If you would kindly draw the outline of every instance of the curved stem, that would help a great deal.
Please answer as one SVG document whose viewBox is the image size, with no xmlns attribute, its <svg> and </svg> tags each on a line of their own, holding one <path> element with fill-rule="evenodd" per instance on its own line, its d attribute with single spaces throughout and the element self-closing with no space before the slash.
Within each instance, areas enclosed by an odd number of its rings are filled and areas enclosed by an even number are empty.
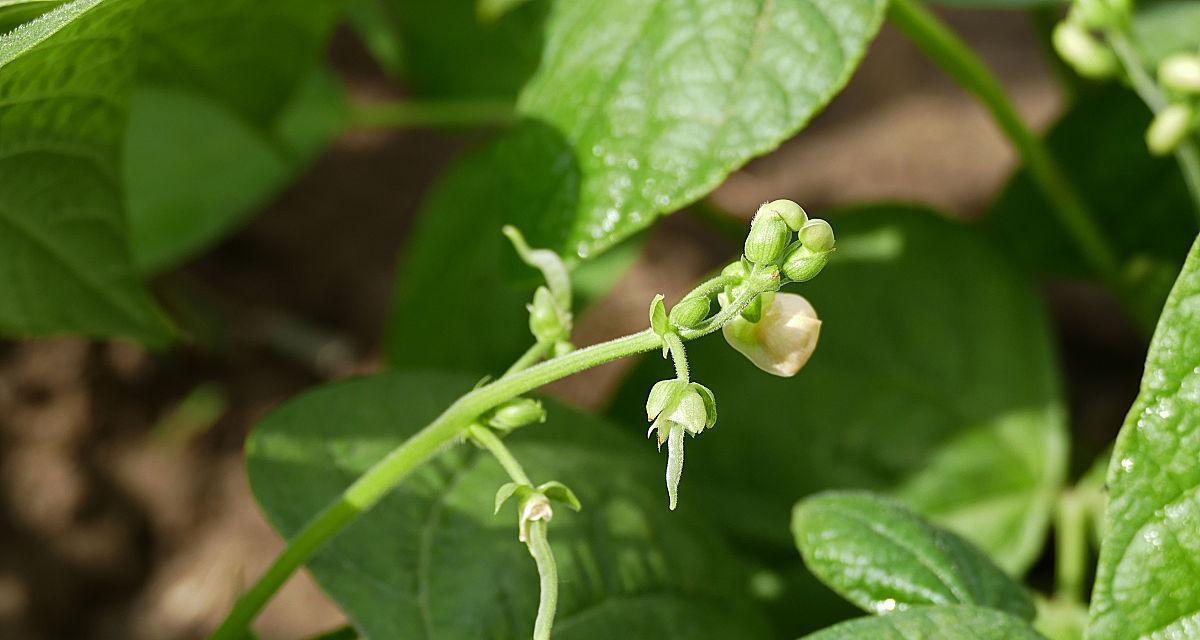
<svg viewBox="0 0 1200 640">
<path fill-rule="evenodd" d="M 891 0 L 889 15 L 895 25 L 903 32 L 936 64 L 983 104 L 1021 157 L 1032 178 L 1051 204 L 1053 211 L 1093 270 L 1112 285 L 1118 282 L 1118 261 L 1115 253 L 1082 199 L 1069 181 L 1040 138 L 1026 126 L 999 82 L 977 55 L 934 15 L 914 0 Z"/>
<path fill-rule="evenodd" d="M 1111 46 L 1121 63 L 1135 91 L 1154 113 L 1158 113 L 1168 106 L 1168 101 L 1144 66 L 1126 31 L 1122 28 L 1109 29 L 1105 34 Z M 1193 135 L 1182 142 L 1174 152 L 1194 204 L 1194 213 L 1200 220 L 1200 146 Z"/>
<path fill-rule="evenodd" d="M 238 599 L 229 615 L 210 637 L 214 640 L 241 640 L 249 624 L 270 598 L 296 570 L 325 542 L 374 505 L 414 469 L 455 440 L 479 415 L 501 403 L 551 382 L 617 359 L 662 347 L 662 339 L 648 329 L 643 331 L 572 352 L 543 362 L 476 389 L 461 397 L 432 422 L 389 453 L 351 484 L 342 495 L 318 514 L 291 539 L 284 551 L 250 589 Z M 743 310 L 757 294 L 778 286 L 777 274 L 774 281 L 764 277 L 754 281 L 745 293 L 713 318 L 730 319 Z M 709 322 L 703 329 L 692 329 L 682 338 L 693 339 L 718 330 L 722 324 Z"/>
<path fill-rule="evenodd" d="M 512 480 L 517 483 L 532 486 L 532 482 L 520 464 L 496 434 L 490 429 L 476 423 L 470 426 L 468 431 L 470 436 L 493 455 Z"/>
<path fill-rule="evenodd" d="M 665 343 L 670 352 L 676 373 L 677 378 L 685 383 L 690 381 L 688 364 L 685 349 L 681 339 L 678 335 L 672 332 L 668 332 L 662 337 Z"/>
<path fill-rule="evenodd" d="M 540 591 L 539 604 L 534 627 L 533 640 L 550 640 L 552 628 L 555 616 L 558 596 L 558 578 L 556 562 L 548 541 L 548 523 L 544 520 L 536 520 L 530 523 L 529 532 L 528 549 L 537 566 L 540 580 Z"/>
<path fill-rule="evenodd" d="M 534 344 L 511 365 L 504 375 L 506 377 L 516 372 L 526 369 L 544 358 L 550 351 L 553 345 L 550 341 L 539 341 Z"/>
</svg>

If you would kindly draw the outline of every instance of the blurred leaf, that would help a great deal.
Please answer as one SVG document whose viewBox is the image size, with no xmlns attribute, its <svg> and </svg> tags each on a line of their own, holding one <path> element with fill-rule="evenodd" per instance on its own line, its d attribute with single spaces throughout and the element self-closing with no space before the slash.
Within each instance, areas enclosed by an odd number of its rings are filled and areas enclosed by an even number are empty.
<svg viewBox="0 0 1200 640">
<path fill-rule="evenodd" d="M 132 33 L 140 2 L 135 0 L 76 0 L 0 37 L 0 212 L 0 329 L 2 335 L 45 335 L 71 332 L 92 336 L 124 336 L 159 345 L 169 339 L 169 329 L 137 280 L 128 245 L 118 166 L 119 144 L 127 112 L 135 62 Z"/>
<path fill-rule="evenodd" d="M 971 9 L 1027 9 L 1050 6 L 1060 6 L 1068 4 L 1068 0 L 934 0 L 933 4 L 952 7 Z"/>
<path fill-rule="evenodd" d="M 296 90 L 318 64 L 343 0 L 207 0 L 155 0 L 146 4 L 141 20 L 139 83 L 196 92 L 215 99 L 259 126 L 270 127 L 278 114 L 288 104 Z"/>
<path fill-rule="evenodd" d="M 1171 54 L 1183 52 L 1196 53 L 1200 48 L 1200 3 L 1196 0 L 1160 0 L 1139 2 L 1132 24 L 1133 38 L 1150 69 L 1156 69 L 1161 60 Z"/>
<path fill-rule="evenodd" d="M 702 0 L 682 3 L 640 0 L 580 0 L 555 4 L 547 29 L 547 42 L 541 66 L 520 97 L 519 108 L 526 116 L 541 118 L 559 129 L 571 145 L 583 176 L 578 208 L 565 249 L 582 257 L 596 253 L 652 223 L 659 214 L 679 209 L 713 190 L 729 173 L 793 135 L 843 87 L 882 23 L 885 0 Z"/>
<path fill-rule="evenodd" d="M 1041 636 L 1024 621 L 1006 613 L 986 608 L 962 605 L 932 607 L 918 607 L 904 612 L 852 620 L 808 636 L 803 640 L 860 640 L 867 637 L 873 640 L 908 640 L 916 638 L 946 640 L 969 638 L 973 640 L 1043 640 Z"/>
<path fill-rule="evenodd" d="M 410 89 L 415 95 L 425 98 L 455 98 L 512 99 L 537 67 L 542 51 L 542 33 L 549 0 L 527 2 L 493 19 L 486 19 L 479 13 L 475 0 L 381 0 L 373 12 L 386 20 L 364 29 L 365 21 L 358 21 L 360 30 L 385 68 L 393 69 L 401 65 Z"/>
<path fill-rule="evenodd" d="M 765 637 L 762 625 L 737 594 L 743 582 L 725 560 L 730 555 L 700 521 L 666 511 L 660 492 L 662 464 L 651 448 L 638 445 L 596 418 L 550 403 L 550 421 L 506 439 L 512 450 L 535 480 L 558 479 L 573 487 L 585 505 L 579 514 L 565 508 L 556 510 L 549 537 L 559 566 L 560 588 L 555 639 L 665 638 L 716 639 Z M 367 638 L 517 638 L 530 636 L 537 603 L 537 576 L 527 550 L 516 539 L 516 515 L 511 506 L 493 517 L 492 493 L 508 479 L 498 464 L 478 449 L 462 446 L 444 451 L 434 462 L 421 467 L 370 511 L 318 551 L 308 565 L 321 587 L 337 602 Z M 365 470 L 471 387 L 473 379 L 430 373 L 397 373 L 359 379 L 314 390 L 278 408 L 258 426 L 247 444 L 250 484 L 269 519 L 285 537 L 293 534 Z"/>
<path fill-rule="evenodd" d="M 328 70 L 312 74 L 270 128 L 256 127 L 221 103 L 194 92 L 151 86 L 138 89 L 133 98 L 130 122 L 125 139 L 124 176 L 128 197 L 132 247 L 137 265 L 144 272 L 152 273 L 198 251 L 243 221 L 291 179 L 334 137 L 341 127 L 346 97 Z"/>
<path fill-rule="evenodd" d="M 1129 277 L 1140 285 L 1133 288 L 1142 318 L 1155 318 L 1188 247 L 1188 240 L 1196 234 L 1196 215 L 1175 159 L 1153 157 L 1147 153 L 1143 136 L 1152 114 L 1136 96 L 1121 87 L 1111 87 L 1082 97 L 1049 132 L 1047 142 L 1069 178 L 1076 185 L 1122 259 L 1131 261 Z M 1053 276 L 1084 277 L 1094 276 L 1025 170 L 1016 172 L 991 208 L 986 226 L 1016 260 L 1034 272 Z"/>
<path fill-rule="evenodd" d="M 8 31 L 21 24 L 29 21 L 64 3 L 65 0 L 0 0 L 0 34 Z"/>
<path fill-rule="evenodd" d="M 828 492 L 804 499 L 795 506 L 792 518 L 792 530 L 798 547 L 810 571 L 836 592 L 870 613 L 883 614 L 922 605 L 968 604 L 996 608 L 1028 620 L 1034 618 L 1034 604 L 1021 586 L 1012 580 L 979 549 L 959 536 L 930 524 L 894 501 L 863 492 Z"/>
<path fill-rule="evenodd" d="M 1200 437 L 1200 242 L 1196 243 L 1167 302 L 1149 350 L 1141 390 L 1118 437 L 1107 473 L 1108 499 L 1104 533 L 1091 606 L 1088 637 L 1116 640 L 1127 638 L 1180 638 L 1194 636 L 1200 616 L 1200 566 L 1196 559 L 1200 551 Z"/>
<path fill-rule="evenodd" d="M 485 21 L 493 21 L 512 11 L 532 0 L 477 0 L 476 4 L 477 12 L 480 18 Z"/>
<path fill-rule="evenodd" d="M 388 5 L 391 0 L 347 0 L 347 16 L 352 27 L 362 39 L 363 43 L 385 73 L 393 77 L 402 76 L 404 65 L 403 46 L 401 40 L 399 26 L 393 17 Z"/>
<path fill-rule="evenodd" d="M 709 496 L 711 509 L 742 539 L 789 547 L 787 519 L 795 499 L 828 488 L 862 488 L 894 494 L 909 506 L 979 545 L 1011 574 L 1024 571 L 1042 547 L 1050 512 L 1065 473 L 1067 447 L 1056 363 L 1044 314 L 1030 287 L 980 236 L 925 209 L 883 204 L 830 216 L 839 239 L 837 253 L 821 276 L 797 288 L 814 306 L 824 325 L 814 357 L 795 379 L 767 377 L 717 337 L 688 345 L 694 379 L 714 390 L 723 416 L 713 431 L 688 449 L 688 482 L 702 484 L 693 494 Z M 614 407 L 631 421 L 652 382 L 660 377 L 665 363 L 648 357 L 622 388 Z"/>
</svg>

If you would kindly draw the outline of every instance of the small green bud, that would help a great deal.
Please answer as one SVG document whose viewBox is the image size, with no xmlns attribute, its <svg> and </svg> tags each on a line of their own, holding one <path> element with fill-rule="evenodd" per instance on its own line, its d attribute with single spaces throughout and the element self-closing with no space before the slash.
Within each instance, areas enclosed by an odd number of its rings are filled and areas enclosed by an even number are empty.
<svg viewBox="0 0 1200 640">
<path fill-rule="evenodd" d="M 708 316 L 711 306 L 708 296 L 695 295 L 684 298 L 671 309 L 669 316 L 671 323 L 679 327 L 693 328 Z"/>
<path fill-rule="evenodd" d="M 1110 77 L 1117 71 L 1118 63 L 1113 52 L 1109 49 L 1078 23 L 1067 21 L 1058 23 L 1053 32 L 1052 39 L 1055 48 L 1059 55 L 1079 73 L 1087 78 L 1100 79 Z"/>
<path fill-rule="evenodd" d="M 815 251 L 820 252 L 832 250 L 835 244 L 835 237 L 831 225 L 826 221 L 822 219 L 812 219 L 799 231 L 799 240 L 807 247 Z"/>
<path fill-rule="evenodd" d="M 1192 54 L 1176 54 L 1168 57 L 1158 66 L 1158 81 L 1168 90 L 1186 94 L 1200 94 L 1200 55 Z"/>
<path fill-rule="evenodd" d="M 530 314 L 529 324 L 531 332 L 538 342 L 544 341 L 551 342 L 564 339 L 568 336 L 571 320 L 569 314 L 560 309 L 557 305 L 554 297 L 548 288 L 541 285 L 535 292 L 533 301 L 527 308 Z"/>
<path fill-rule="evenodd" d="M 728 265 L 722 269 L 722 275 L 738 278 L 744 278 L 748 275 L 749 271 L 743 259 L 739 259 L 739 260 Z"/>
<path fill-rule="evenodd" d="M 489 425 L 497 430 L 505 433 L 530 424 L 544 422 L 547 414 L 540 401 L 527 398 L 515 398 L 504 403 L 494 410 L 488 421 Z"/>
<path fill-rule="evenodd" d="M 1089 29 L 1101 30 L 1117 25 L 1127 16 L 1130 9 L 1128 3 L 1123 0 L 1075 0 L 1069 14 L 1068 19 Z"/>
<path fill-rule="evenodd" d="M 796 243 L 785 256 L 782 267 L 782 271 L 787 278 L 795 282 L 805 282 L 812 279 L 821 272 L 828 262 L 833 251 L 815 251 L 806 246 Z"/>
<path fill-rule="evenodd" d="M 791 232 L 787 224 L 780 215 L 771 211 L 760 210 L 753 221 L 745 243 L 745 257 L 755 264 L 770 264 L 779 259 L 790 240 Z"/>
<path fill-rule="evenodd" d="M 1155 155 L 1167 155 L 1174 151 L 1190 132 L 1194 126 L 1195 112 L 1188 104 L 1178 103 L 1169 106 L 1157 114 L 1146 133 L 1146 143 L 1151 153 Z"/>
<path fill-rule="evenodd" d="M 671 330 L 664 304 L 664 296 L 661 294 L 657 294 L 651 303 L 649 315 L 651 328 L 657 335 L 662 336 Z"/>
<path fill-rule="evenodd" d="M 781 216 L 792 231 L 798 231 L 808 219 L 806 212 L 800 205 L 791 200 L 783 199 L 779 199 L 762 205 L 757 213 L 761 214 L 764 210 L 773 212 Z"/>
</svg>

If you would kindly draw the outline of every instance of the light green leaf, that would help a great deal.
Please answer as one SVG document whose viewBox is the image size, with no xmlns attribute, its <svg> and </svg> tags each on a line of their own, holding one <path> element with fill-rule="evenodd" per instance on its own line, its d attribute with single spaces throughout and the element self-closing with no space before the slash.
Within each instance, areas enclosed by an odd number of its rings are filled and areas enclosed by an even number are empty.
<svg viewBox="0 0 1200 640">
<path fill-rule="evenodd" d="M 194 253 L 240 224 L 303 168 L 341 129 L 345 97 L 328 71 L 313 74 L 270 128 L 255 126 L 223 104 L 197 92 L 153 86 L 142 87 L 133 96 L 130 124 L 125 137 L 124 172 L 129 212 L 132 250 L 139 269 L 147 273 L 158 271 Z"/>
<path fill-rule="evenodd" d="M 1138 296 L 1139 317 L 1151 327 L 1197 228 L 1195 216 L 1188 192 L 1174 158 L 1156 158 L 1147 153 L 1143 136 L 1152 114 L 1129 90 L 1113 86 L 1099 92 L 1084 94 L 1050 131 L 1047 142 L 1069 178 L 1077 186 L 1122 260 L 1132 261 L 1130 274 L 1138 284 L 1129 289 Z M 1095 277 L 1061 224 L 1050 213 L 1052 208 L 1024 169 L 1014 174 L 991 209 L 986 225 L 1016 260 L 1036 273 L 1062 277 Z"/>
<path fill-rule="evenodd" d="M 1200 627 L 1200 243 L 1195 244 L 1168 299 L 1149 350 L 1141 390 L 1118 437 L 1107 474 L 1108 499 L 1104 532 L 1091 605 L 1088 638 L 1115 640 L 1130 638 L 1192 638 Z"/>
<path fill-rule="evenodd" d="M 863 492 L 829 492 L 806 498 L 796 505 L 792 518 L 792 532 L 808 569 L 819 579 L 841 595 L 868 612 L 882 614 L 922 605 L 969 604 L 999 609 L 1028 620 L 1034 617 L 1034 603 L 1025 591 L 975 546 L 954 534 L 931 524 L 894 501 Z"/>
<path fill-rule="evenodd" d="M 1028 9 L 1040 7 L 1066 5 L 1069 0 L 934 0 L 933 4 L 968 9 Z"/>
<path fill-rule="evenodd" d="M 979 607 L 958 605 L 935 607 L 921 607 L 895 614 L 858 619 L 842 623 L 817 633 L 806 636 L 806 640 L 905 640 L 921 639 L 930 640 L 1043 640 L 1041 636 L 1023 620 L 996 610 Z"/>
<path fill-rule="evenodd" d="M 70 332 L 93 336 L 124 336 L 159 345 L 169 339 L 169 331 L 150 298 L 137 281 L 127 242 L 118 163 L 121 132 L 125 122 L 135 63 L 131 36 L 140 2 L 135 0 L 74 0 L 0 37 L 0 232 L 0 335 L 44 335 Z"/>
<path fill-rule="evenodd" d="M 519 109 L 524 115 L 540 118 L 559 129 L 571 145 L 583 176 L 579 206 L 566 248 L 581 256 L 591 255 L 650 224 L 658 215 L 679 209 L 714 189 L 729 173 L 757 155 L 767 152 L 803 127 L 845 84 L 881 24 L 885 0 L 579 0 L 555 4 L 547 29 L 547 43 L 540 68 L 520 96 Z"/>
<path fill-rule="evenodd" d="M 558 478 L 574 487 L 585 507 L 581 512 L 556 508 L 549 535 L 561 576 L 555 639 L 716 639 L 765 637 L 763 626 L 738 594 L 745 582 L 726 564 L 730 551 L 718 543 L 704 523 L 664 509 L 659 492 L 662 465 L 652 449 L 598 420 L 550 402 L 550 421 L 507 438 L 506 443 L 534 479 Z M 455 447 L 415 472 L 373 509 L 334 538 L 307 564 L 317 581 L 368 638 L 529 638 L 537 605 L 538 577 L 526 548 L 516 540 L 516 522 L 510 513 L 493 516 L 493 493 L 507 478 L 495 460 L 474 447 Z M 284 536 L 289 536 L 369 466 L 434 417 L 471 385 L 472 379 L 429 373 L 394 373 L 319 388 L 283 405 L 258 425 L 247 446 L 250 485 L 268 517 Z"/>
<path fill-rule="evenodd" d="M 710 387 L 721 404 L 722 423 L 741 433 L 710 447 L 700 443 L 689 450 L 689 483 L 705 484 L 693 493 L 710 498 L 709 507 L 739 536 L 785 547 L 789 513 L 796 498 L 829 488 L 858 488 L 886 492 L 983 548 L 1001 566 L 1014 575 L 1026 569 L 1042 548 L 1050 512 L 1065 473 L 1067 447 L 1058 374 L 1045 315 L 1031 288 L 989 244 L 970 230 L 923 209 L 883 205 L 827 215 L 838 235 L 838 251 L 818 278 L 793 288 L 811 301 L 823 323 L 819 343 L 810 363 L 793 379 L 766 377 L 719 338 L 689 344 L 689 360 L 695 377 Z M 652 382 L 663 375 L 663 363 L 649 358 L 622 388 L 615 405 L 632 423 Z"/>
<path fill-rule="evenodd" d="M 1133 38 L 1150 70 L 1156 69 L 1163 58 L 1174 53 L 1191 52 L 1195 53 L 1200 47 L 1200 2 L 1193 0 L 1160 0 L 1139 2 L 1132 24 Z"/>
</svg>

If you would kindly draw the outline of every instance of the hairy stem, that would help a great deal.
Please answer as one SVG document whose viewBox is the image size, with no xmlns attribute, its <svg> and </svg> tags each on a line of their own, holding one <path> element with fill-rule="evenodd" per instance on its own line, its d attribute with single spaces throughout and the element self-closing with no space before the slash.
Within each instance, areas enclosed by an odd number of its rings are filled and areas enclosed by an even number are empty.
<svg viewBox="0 0 1200 640">
<path fill-rule="evenodd" d="M 1124 27 L 1107 30 L 1105 35 L 1121 63 L 1135 91 L 1153 112 L 1157 114 L 1168 106 L 1168 101 L 1144 66 Z M 1175 155 L 1185 181 L 1194 203 L 1194 213 L 1200 220 L 1200 147 L 1194 135 L 1184 140 L 1175 151 Z"/>
<path fill-rule="evenodd" d="M 242 640 L 250 623 L 270 598 L 297 569 L 325 542 L 374 505 L 403 480 L 411 471 L 450 444 L 481 414 L 501 403 L 551 382 L 620 358 L 650 351 L 662 346 L 662 339 L 648 328 L 643 331 L 568 353 L 506 376 L 462 396 L 433 421 L 372 466 L 290 540 L 284 551 L 250 589 L 238 599 L 229 615 L 211 637 L 215 640 Z M 683 339 L 694 339 L 715 331 L 746 308 L 756 295 L 779 288 L 777 273 L 774 279 L 768 277 L 750 278 L 746 292 L 712 319 L 724 318 L 719 323 L 709 322 L 682 335 Z"/>
<path fill-rule="evenodd" d="M 915 0 L 891 0 L 889 15 L 894 24 L 903 32 L 936 64 L 983 104 L 1020 156 L 1034 181 L 1052 205 L 1052 210 L 1092 269 L 1113 286 L 1118 282 L 1118 258 L 1081 197 L 1069 181 L 1040 138 L 1026 126 L 999 82 L 978 56 L 942 22 Z"/>
<path fill-rule="evenodd" d="M 548 523 L 544 520 L 535 520 L 529 524 L 529 538 L 527 546 L 536 564 L 540 579 L 540 595 L 533 636 L 533 640 L 550 640 L 552 628 L 556 612 L 558 593 L 558 582 L 557 565 L 548 541 Z"/>
<path fill-rule="evenodd" d="M 477 100 L 456 100 L 424 101 L 396 100 L 363 103 L 352 107 L 348 120 L 350 129 L 413 128 L 445 128 L 504 125 L 515 120 L 514 107 L 510 102 Z"/>
<path fill-rule="evenodd" d="M 533 345 L 512 364 L 503 376 L 508 376 L 522 370 L 526 369 L 540 361 L 549 353 L 553 346 L 552 342 L 546 341 L 539 341 Z"/>
<path fill-rule="evenodd" d="M 475 423 L 469 427 L 468 432 L 471 437 L 493 455 L 512 480 L 519 484 L 532 485 L 532 482 L 520 464 L 501 440 L 491 429 Z"/>
<path fill-rule="evenodd" d="M 681 338 L 676 334 L 672 332 L 668 332 L 662 337 L 665 343 L 670 352 L 676 373 L 677 378 L 685 383 L 690 381 L 688 364 L 686 356 L 686 352 Z"/>
</svg>

